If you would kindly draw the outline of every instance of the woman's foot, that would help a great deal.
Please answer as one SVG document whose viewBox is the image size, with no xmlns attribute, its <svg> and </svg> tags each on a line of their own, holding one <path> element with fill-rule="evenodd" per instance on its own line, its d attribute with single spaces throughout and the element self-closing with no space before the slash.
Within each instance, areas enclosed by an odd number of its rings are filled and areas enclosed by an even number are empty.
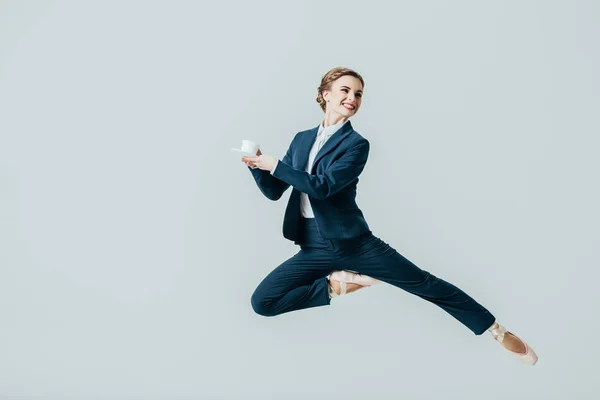
<svg viewBox="0 0 600 400">
<path fill-rule="evenodd" d="M 331 288 L 335 293 L 336 295 L 340 295 L 341 291 L 341 285 L 339 281 L 330 278 L 329 280 L 329 284 Z M 351 293 L 364 287 L 358 284 L 354 283 L 346 283 L 346 290 L 345 294 Z"/>
<path fill-rule="evenodd" d="M 381 282 L 366 275 L 343 270 L 339 270 L 331 273 L 328 279 L 329 285 L 329 292 L 330 298 L 345 294 L 350 293 L 365 287 L 371 286 Z"/>
<path fill-rule="evenodd" d="M 533 365 L 537 362 L 538 358 L 536 354 L 531 347 L 530 347 L 518 337 L 505 329 L 503 326 L 496 322 L 488 329 L 496 341 L 497 341 L 505 348 L 511 352 L 523 362 L 530 365 Z"/>
</svg>

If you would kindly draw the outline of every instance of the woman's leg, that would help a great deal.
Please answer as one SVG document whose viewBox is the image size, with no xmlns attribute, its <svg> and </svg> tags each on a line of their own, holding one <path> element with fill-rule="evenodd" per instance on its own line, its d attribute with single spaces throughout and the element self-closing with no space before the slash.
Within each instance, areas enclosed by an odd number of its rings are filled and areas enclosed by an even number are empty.
<svg viewBox="0 0 600 400">
<path fill-rule="evenodd" d="M 306 308 L 322 306 L 331 304 L 328 292 L 328 282 L 326 277 L 333 269 L 333 259 L 331 251 L 323 249 L 303 248 L 295 255 L 282 263 L 265 277 L 255 290 L 251 298 L 251 304 L 255 312 L 264 316 L 275 316 L 288 312 Z"/>
<path fill-rule="evenodd" d="M 355 239 L 333 242 L 338 257 L 338 263 L 345 265 L 350 269 L 401 288 L 426 300 L 442 308 L 477 335 L 484 333 L 495 322 L 495 317 L 484 307 L 459 288 L 418 267 L 400 254 L 392 247 L 374 235 L 370 234 Z"/>
</svg>

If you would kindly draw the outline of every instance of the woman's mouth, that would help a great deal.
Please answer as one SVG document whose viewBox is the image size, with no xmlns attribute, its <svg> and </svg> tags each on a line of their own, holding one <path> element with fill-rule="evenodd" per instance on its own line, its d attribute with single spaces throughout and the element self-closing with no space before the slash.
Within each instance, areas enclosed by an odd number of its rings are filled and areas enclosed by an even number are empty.
<svg viewBox="0 0 600 400">
<path fill-rule="evenodd" d="M 352 111 L 356 108 L 355 107 L 345 104 L 343 104 L 344 107 L 349 110 Z"/>
</svg>

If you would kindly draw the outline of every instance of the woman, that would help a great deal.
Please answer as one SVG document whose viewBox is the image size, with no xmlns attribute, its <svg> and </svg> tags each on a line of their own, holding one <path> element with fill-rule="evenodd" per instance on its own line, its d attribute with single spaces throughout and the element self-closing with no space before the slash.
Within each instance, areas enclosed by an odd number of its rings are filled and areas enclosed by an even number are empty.
<svg viewBox="0 0 600 400">
<path fill-rule="evenodd" d="M 537 355 L 526 343 L 499 324 L 490 312 L 459 288 L 416 266 L 371 232 L 355 200 L 358 177 L 366 165 L 370 142 L 353 129 L 349 119 L 360 109 L 365 80 L 356 72 L 346 68 L 334 68 L 325 74 L 318 89 L 317 101 L 326 115 L 319 127 L 297 133 L 281 161 L 258 151 L 256 156 L 246 156 L 241 159 L 248 167 L 262 193 L 271 200 L 278 200 L 288 187 L 294 187 L 286 209 L 283 227 L 283 235 L 301 247 L 299 252 L 269 273 L 257 287 L 251 298 L 252 308 L 260 315 L 273 316 L 291 311 L 330 304 L 332 298 L 382 281 L 410 292 L 442 308 L 477 335 L 489 331 L 495 340 L 526 364 L 533 365 L 537 362 Z"/>
</svg>

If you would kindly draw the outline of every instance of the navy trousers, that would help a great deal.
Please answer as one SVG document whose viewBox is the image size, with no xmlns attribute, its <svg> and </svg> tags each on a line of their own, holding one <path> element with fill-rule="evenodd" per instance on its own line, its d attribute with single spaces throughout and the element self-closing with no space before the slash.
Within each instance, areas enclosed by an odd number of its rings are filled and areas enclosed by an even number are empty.
<svg viewBox="0 0 600 400">
<path fill-rule="evenodd" d="M 485 308 L 459 288 L 418 267 L 400 254 L 393 248 L 370 232 L 352 239 L 336 240 L 323 239 L 319 234 L 314 218 L 304 219 L 300 227 L 300 238 L 294 242 L 302 248 L 298 253 L 281 264 L 266 276 L 258 286 L 251 297 L 251 304 L 255 312 L 264 316 L 273 316 L 292 311 L 313 307 L 329 305 L 331 300 L 328 295 L 328 283 L 326 277 L 335 270 L 347 270 L 364 274 L 402 289 L 418 296 L 442 308 L 477 335 L 484 333 L 495 322 L 495 317 Z"/>
</svg>

